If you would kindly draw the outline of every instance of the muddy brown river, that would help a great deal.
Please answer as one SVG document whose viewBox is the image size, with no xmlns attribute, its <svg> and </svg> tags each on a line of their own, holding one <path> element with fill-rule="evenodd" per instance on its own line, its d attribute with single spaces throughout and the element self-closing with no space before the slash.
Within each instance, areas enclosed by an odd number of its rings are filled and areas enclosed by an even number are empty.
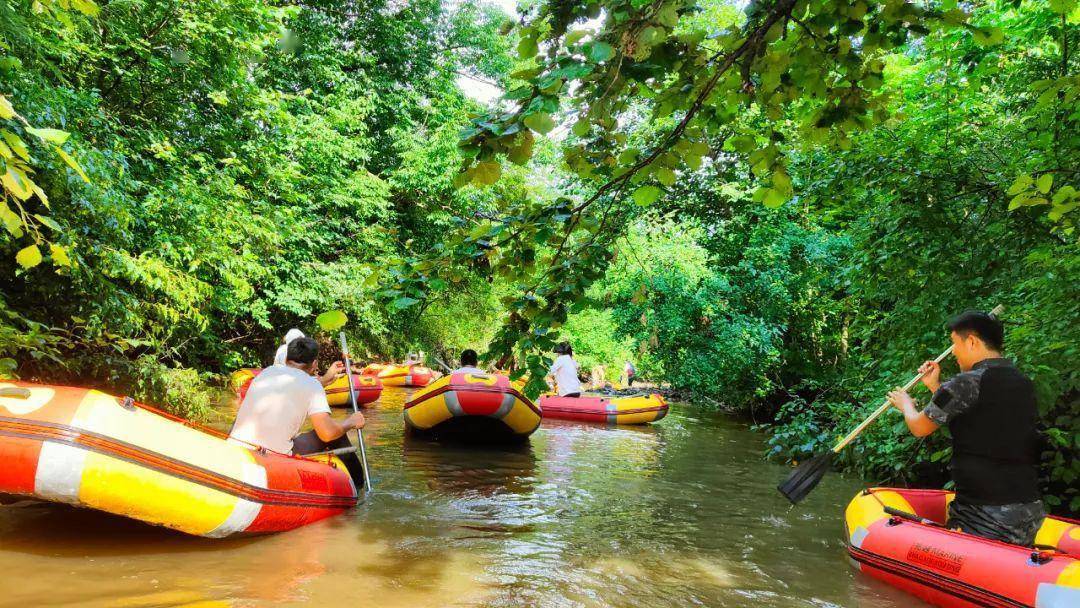
<svg viewBox="0 0 1080 608">
<path fill-rule="evenodd" d="M 355 511 L 302 529 L 274 536 L 229 540 L 200 539 L 94 512 L 46 503 L 0 507 L 0 606 L 170 606 L 587 607 L 728 606 L 783 607 L 909 607 L 923 604 L 850 569 L 842 542 L 842 511 L 861 485 L 833 474 L 802 504 L 793 510 L 774 488 L 787 470 L 762 460 L 763 436 L 728 418 L 679 404 L 656 426 L 636 428 L 547 421 L 522 448 L 472 448 L 419 441 L 404 436 L 401 410 L 407 391 L 386 388 L 382 399 L 368 409 L 368 449 L 375 489 Z M 222 411 L 222 426 L 232 413 Z"/>
</svg>

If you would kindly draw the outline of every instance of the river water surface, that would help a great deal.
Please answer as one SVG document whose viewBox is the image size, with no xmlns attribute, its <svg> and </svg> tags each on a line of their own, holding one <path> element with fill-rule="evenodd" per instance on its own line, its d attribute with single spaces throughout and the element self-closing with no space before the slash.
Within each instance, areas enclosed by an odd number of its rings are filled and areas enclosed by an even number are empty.
<svg viewBox="0 0 1080 608">
<path fill-rule="evenodd" d="M 832 475 L 795 510 L 774 489 L 787 469 L 762 461 L 763 438 L 740 422 L 679 404 L 666 419 L 649 428 L 614 427 L 547 421 L 521 449 L 471 449 L 414 440 L 404 435 L 401 410 L 407 391 L 386 388 L 382 399 L 368 408 L 367 442 L 375 490 L 354 512 L 277 536 L 231 540 L 200 539 L 89 511 L 45 503 L 0 508 L 0 606 L 187 606 L 570 607 L 745 606 L 898 608 L 922 604 L 849 568 L 841 537 L 843 505 L 861 488 L 857 482 Z"/>
</svg>

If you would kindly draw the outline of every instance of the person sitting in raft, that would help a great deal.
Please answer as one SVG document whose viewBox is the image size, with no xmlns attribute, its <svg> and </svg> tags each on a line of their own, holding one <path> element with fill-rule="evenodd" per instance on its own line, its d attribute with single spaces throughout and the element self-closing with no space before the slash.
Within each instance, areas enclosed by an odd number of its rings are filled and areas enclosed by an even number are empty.
<svg viewBox="0 0 1080 608">
<path fill-rule="evenodd" d="M 316 341 L 305 336 L 289 341 L 285 365 L 274 365 L 267 368 L 253 379 L 244 399 L 240 406 L 230 435 L 232 439 L 286 454 L 293 453 L 293 437 L 298 433 L 306 418 L 310 420 L 318 439 L 327 444 L 332 444 L 344 437 L 348 430 L 364 428 L 364 415 L 357 413 L 342 421 L 332 419 L 323 386 L 316 378 L 319 347 Z"/>
<path fill-rule="evenodd" d="M 461 373 L 482 374 L 486 374 L 486 372 L 478 367 L 478 355 L 475 350 L 467 349 L 461 353 L 460 359 L 461 367 L 450 373 L 454 374 Z"/>
<path fill-rule="evenodd" d="M 580 367 L 577 361 L 573 359 L 572 347 L 569 342 L 562 342 L 555 347 L 554 352 L 559 355 L 554 361 L 547 377 L 550 386 L 553 379 L 559 396 L 576 398 L 581 396 L 582 386 L 578 376 Z"/>
<path fill-rule="evenodd" d="M 929 360 L 921 366 L 922 382 L 933 394 L 929 404 L 920 414 L 913 399 L 904 391 L 897 389 L 888 394 L 890 402 L 903 413 L 908 428 L 917 438 L 929 435 L 946 424 L 952 436 L 953 454 L 949 465 L 957 495 L 949 507 L 947 526 L 970 534 L 1023 546 L 1031 546 L 1045 516 L 1038 486 L 1038 456 L 1040 440 L 1034 383 L 1002 356 L 1004 334 L 1001 322 L 984 312 L 967 311 L 952 319 L 948 325 L 961 373 L 941 384 L 939 364 Z"/>
<path fill-rule="evenodd" d="M 293 328 L 286 333 L 282 346 L 281 344 L 276 351 L 273 365 L 278 366 L 286 366 L 287 351 L 289 344 L 296 339 L 306 337 L 299 329 Z M 344 365 L 341 361 L 336 361 L 330 365 L 325 373 L 318 378 L 321 385 L 325 387 L 332 383 L 344 374 Z M 354 366 L 354 373 L 360 373 Z"/>
</svg>

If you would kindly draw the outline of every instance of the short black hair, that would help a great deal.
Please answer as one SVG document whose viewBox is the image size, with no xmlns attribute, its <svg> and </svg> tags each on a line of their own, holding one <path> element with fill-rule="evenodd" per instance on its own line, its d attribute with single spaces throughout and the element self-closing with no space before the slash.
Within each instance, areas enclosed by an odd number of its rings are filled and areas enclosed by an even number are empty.
<svg viewBox="0 0 1080 608">
<path fill-rule="evenodd" d="M 948 329 L 964 337 L 974 334 L 990 348 L 996 351 L 1001 351 L 1004 345 L 1004 327 L 1001 321 L 987 313 L 975 310 L 966 310 L 950 320 L 947 325 Z"/>
<path fill-rule="evenodd" d="M 461 352 L 460 359 L 462 366 L 471 366 L 475 367 L 478 363 L 478 356 L 476 351 L 471 349 L 467 349 Z"/>
<path fill-rule="evenodd" d="M 572 356 L 573 353 L 571 345 L 568 341 L 565 341 L 560 343 L 554 348 L 554 352 L 558 354 L 564 355 L 568 355 Z"/>
<path fill-rule="evenodd" d="M 292 340 L 288 345 L 286 360 L 305 365 L 312 363 L 318 357 L 319 349 L 318 343 L 313 339 L 309 337 L 303 337 Z"/>
</svg>

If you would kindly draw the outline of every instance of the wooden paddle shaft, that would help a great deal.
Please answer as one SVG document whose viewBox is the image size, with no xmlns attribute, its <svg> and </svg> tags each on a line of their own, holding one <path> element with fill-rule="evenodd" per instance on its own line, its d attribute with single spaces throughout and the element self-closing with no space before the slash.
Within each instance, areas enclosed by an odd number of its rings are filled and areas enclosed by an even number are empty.
<svg viewBox="0 0 1080 608">
<path fill-rule="evenodd" d="M 852 441 L 881 415 L 891 407 L 891 404 L 887 398 L 882 405 L 858 426 L 836 444 L 832 451 L 838 453 Z M 908 391 L 922 378 L 924 374 L 918 374 L 902 387 L 904 391 Z M 940 354 L 934 361 L 938 364 L 953 352 L 953 346 L 950 346 L 947 350 Z M 1004 310 L 1004 306 L 998 305 L 989 314 L 995 317 L 1001 314 Z"/>
<path fill-rule="evenodd" d="M 892 406 L 890 402 L 887 398 L 880 407 L 847 435 L 836 444 L 832 452 L 839 452 L 858 436 L 867 427 Z M 922 378 L 924 374 L 918 374 L 902 387 L 904 391 L 908 391 Z M 950 346 L 947 350 L 940 354 L 934 361 L 939 363 L 952 353 L 954 347 Z"/>
</svg>

